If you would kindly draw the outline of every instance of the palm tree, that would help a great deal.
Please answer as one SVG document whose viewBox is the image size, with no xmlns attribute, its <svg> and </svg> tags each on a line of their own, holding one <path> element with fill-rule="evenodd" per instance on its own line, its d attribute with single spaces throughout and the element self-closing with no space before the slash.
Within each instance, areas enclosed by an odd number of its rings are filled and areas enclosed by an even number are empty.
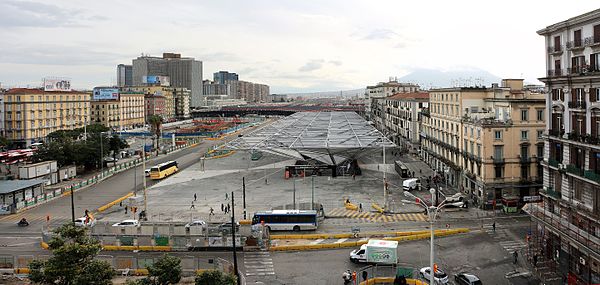
<svg viewBox="0 0 600 285">
<path fill-rule="evenodd" d="M 163 118 L 159 115 L 152 115 L 148 117 L 148 123 L 149 123 L 151 127 L 151 131 L 156 137 L 156 141 L 155 148 L 158 153 L 158 141 L 160 137 L 161 131 L 161 127 L 163 122 Z"/>
</svg>

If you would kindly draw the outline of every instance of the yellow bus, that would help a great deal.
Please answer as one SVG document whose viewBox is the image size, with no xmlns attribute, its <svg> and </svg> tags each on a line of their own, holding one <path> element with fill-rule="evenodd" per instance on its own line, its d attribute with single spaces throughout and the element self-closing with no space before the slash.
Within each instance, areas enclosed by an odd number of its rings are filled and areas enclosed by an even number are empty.
<svg viewBox="0 0 600 285">
<path fill-rule="evenodd" d="M 178 171 L 178 165 L 176 161 L 167 161 L 169 162 L 162 163 L 153 167 L 150 168 L 150 178 L 154 180 L 157 180 L 162 179 Z"/>
</svg>

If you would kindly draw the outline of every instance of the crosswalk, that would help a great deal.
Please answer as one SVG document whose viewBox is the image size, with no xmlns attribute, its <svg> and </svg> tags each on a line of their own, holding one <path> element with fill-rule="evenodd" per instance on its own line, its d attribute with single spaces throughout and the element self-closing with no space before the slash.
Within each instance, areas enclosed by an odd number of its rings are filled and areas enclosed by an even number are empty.
<svg viewBox="0 0 600 285">
<path fill-rule="evenodd" d="M 273 264 L 273 261 L 268 251 L 258 251 L 256 252 L 246 252 L 244 255 L 244 260 L 245 276 L 260 276 L 275 275 Z"/>
<path fill-rule="evenodd" d="M 518 251 L 526 246 L 525 242 L 521 241 L 516 241 L 511 238 L 508 232 L 508 230 L 499 223 L 496 223 L 496 227 L 495 231 L 493 225 L 485 225 L 483 228 L 485 232 L 489 235 L 496 241 L 497 241 L 500 246 L 504 248 L 507 252 L 512 253 L 515 251 Z"/>
<path fill-rule="evenodd" d="M 355 219 L 359 220 L 363 222 L 388 222 L 411 221 L 426 221 L 428 220 L 427 216 L 421 213 L 415 213 L 393 214 L 386 214 L 367 212 L 363 212 L 348 210 L 344 208 L 338 208 L 327 212 L 325 216 L 329 218 L 344 218 Z"/>
</svg>

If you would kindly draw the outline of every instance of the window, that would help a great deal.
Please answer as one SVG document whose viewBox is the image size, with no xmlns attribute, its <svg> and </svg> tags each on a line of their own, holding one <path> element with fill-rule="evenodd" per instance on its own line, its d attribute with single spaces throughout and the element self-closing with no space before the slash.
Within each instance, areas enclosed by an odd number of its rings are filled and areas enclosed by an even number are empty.
<svg viewBox="0 0 600 285">
<path fill-rule="evenodd" d="M 502 159 L 503 157 L 503 146 L 501 145 L 495 145 L 494 148 L 494 159 Z"/>
<path fill-rule="evenodd" d="M 560 51 L 561 49 L 561 40 L 560 36 L 555 36 L 554 39 L 554 51 Z"/>
<path fill-rule="evenodd" d="M 537 147 L 537 155 L 538 159 L 542 159 L 544 155 L 544 144 L 538 144 Z"/>
<path fill-rule="evenodd" d="M 477 144 L 477 156 L 480 157 L 481 157 L 481 144 Z"/>
<path fill-rule="evenodd" d="M 481 136 L 481 129 L 477 129 L 477 138 L 480 138 Z"/>
<path fill-rule="evenodd" d="M 470 135 L 472 138 L 474 134 L 474 130 L 472 126 L 470 129 Z"/>
<path fill-rule="evenodd" d="M 574 41 L 573 46 L 576 47 L 580 47 L 582 44 L 582 40 L 581 31 L 582 33 L 581 29 L 574 31 L 574 37 L 573 35 Z"/>
<path fill-rule="evenodd" d="M 590 54 L 590 67 L 589 65 L 590 71 L 599 71 L 600 69 L 600 53 L 593 53 L 595 54 Z"/>
<path fill-rule="evenodd" d="M 496 166 L 495 169 L 495 178 L 501 178 L 503 177 L 503 173 L 502 173 L 503 168 L 499 166 Z"/>
<path fill-rule="evenodd" d="M 521 112 L 521 120 L 524 121 L 528 121 L 528 110 L 526 109 L 522 109 Z"/>
<path fill-rule="evenodd" d="M 494 139 L 497 140 L 501 140 L 502 138 L 502 131 L 494 131 Z"/>
<path fill-rule="evenodd" d="M 521 145 L 520 155 L 522 159 L 525 159 L 529 157 L 529 146 L 526 144 L 522 144 L 524 145 Z"/>
<path fill-rule="evenodd" d="M 539 109 L 538 111 L 537 109 L 537 121 L 544 121 L 544 111 L 543 109 Z"/>
<path fill-rule="evenodd" d="M 528 140 L 528 131 L 524 130 L 522 130 L 521 133 L 521 140 Z"/>
<path fill-rule="evenodd" d="M 542 139 L 543 135 L 544 130 L 543 132 L 543 130 L 537 130 L 537 139 Z"/>
</svg>

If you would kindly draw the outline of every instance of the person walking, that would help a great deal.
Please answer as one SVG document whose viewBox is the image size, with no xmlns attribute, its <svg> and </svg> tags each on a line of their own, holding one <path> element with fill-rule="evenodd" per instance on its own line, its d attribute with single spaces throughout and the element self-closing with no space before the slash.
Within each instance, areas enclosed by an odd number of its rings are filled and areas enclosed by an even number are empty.
<svg viewBox="0 0 600 285">
<path fill-rule="evenodd" d="M 195 209 L 194 201 L 192 201 L 190 209 Z"/>
<path fill-rule="evenodd" d="M 537 267 L 538 257 L 538 256 L 536 253 L 533 257 L 533 263 L 534 267 Z"/>
<path fill-rule="evenodd" d="M 362 212 L 363 210 L 362 203 L 359 203 L 359 212 Z"/>
<path fill-rule="evenodd" d="M 494 233 L 496 230 L 496 225 L 495 220 L 492 225 L 493 231 Z"/>
<path fill-rule="evenodd" d="M 228 202 L 227 207 L 227 213 L 231 212 L 230 211 L 230 205 Z"/>
<path fill-rule="evenodd" d="M 213 216 L 214 215 L 214 211 L 212 207 L 210 207 L 209 214 L 209 216 Z"/>
<path fill-rule="evenodd" d="M 228 193 L 226 193 L 225 196 L 226 200 L 228 200 Z"/>
<path fill-rule="evenodd" d="M 197 201 L 197 195 L 198 194 L 194 193 L 194 201 Z"/>
<path fill-rule="evenodd" d="M 221 203 L 221 211 L 224 212 L 224 205 L 225 204 Z"/>
<path fill-rule="evenodd" d="M 516 249 L 513 254 L 514 260 L 514 264 L 517 264 L 518 258 L 518 253 Z"/>
</svg>

